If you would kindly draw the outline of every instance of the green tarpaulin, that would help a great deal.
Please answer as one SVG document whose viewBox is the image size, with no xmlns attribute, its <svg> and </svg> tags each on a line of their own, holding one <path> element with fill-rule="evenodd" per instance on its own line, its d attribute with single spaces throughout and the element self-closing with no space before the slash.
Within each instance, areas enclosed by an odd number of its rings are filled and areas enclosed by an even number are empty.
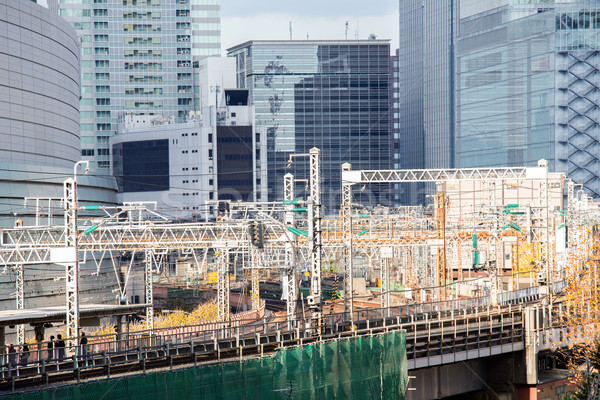
<svg viewBox="0 0 600 400">
<path fill-rule="evenodd" d="M 34 393 L 17 394 L 7 397 L 12 400 L 60 400 L 64 399 L 87 400 L 156 400 L 171 399 L 175 400 L 208 399 L 230 400 L 281 399 L 403 399 L 407 385 L 406 342 L 404 332 L 392 332 L 383 335 L 358 337 L 278 350 L 274 355 L 261 358 L 207 365 L 160 372 L 101 380 L 74 386 L 57 387 Z"/>
</svg>

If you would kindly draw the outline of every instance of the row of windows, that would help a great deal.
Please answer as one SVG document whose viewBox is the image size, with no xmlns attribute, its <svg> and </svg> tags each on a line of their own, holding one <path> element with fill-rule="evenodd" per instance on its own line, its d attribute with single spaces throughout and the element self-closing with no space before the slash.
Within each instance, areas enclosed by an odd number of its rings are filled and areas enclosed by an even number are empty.
<svg viewBox="0 0 600 400">
<path fill-rule="evenodd" d="M 198 194 L 198 192 L 193 192 L 191 193 L 183 193 L 183 196 L 188 196 L 192 195 L 193 196 L 197 196 Z"/>
<path fill-rule="evenodd" d="M 123 5 L 126 6 L 157 6 L 161 4 L 159 0 L 123 0 Z"/>
<path fill-rule="evenodd" d="M 162 38 L 160 37 L 124 37 L 124 44 L 129 45 L 129 44 L 140 45 L 147 45 L 162 44 Z"/>
<path fill-rule="evenodd" d="M 189 183 L 190 181 L 188 180 L 183 180 L 182 183 L 185 184 Z M 198 183 L 198 180 L 196 179 L 191 181 L 192 183 Z"/>
<path fill-rule="evenodd" d="M 144 75 L 129 75 L 125 77 L 125 82 L 131 82 L 150 83 L 161 83 L 162 81 L 162 76 Z"/>
<path fill-rule="evenodd" d="M 129 96 L 134 95 L 162 95 L 163 93 L 163 89 L 161 88 L 151 88 L 138 87 L 134 88 L 125 88 L 125 95 Z"/>
<path fill-rule="evenodd" d="M 124 53 L 124 57 L 130 57 L 157 58 L 162 57 L 162 50 L 125 50 Z"/>
<path fill-rule="evenodd" d="M 96 136 L 98 137 L 90 136 L 82 136 L 81 139 L 82 144 L 93 144 L 97 142 L 99 144 L 107 144 L 109 141 L 109 136 Z M 90 131 L 92 130 L 91 128 Z"/>
<path fill-rule="evenodd" d="M 96 126 L 96 130 L 99 131 L 110 131 L 111 129 L 111 124 L 109 123 L 97 123 Z M 88 132 L 93 130 L 93 124 L 81 124 L 80 126 L 80 130 Z M 98 139 L 98 143 L 108 143 L 108 136 L 106 136 L 106 142 L 102 142 Z M 82 143 L 87 143 L 85 142 L 84 142 L 82 137 Z"/>
<path fill-rule="evenodd" d="M 159 12 L 146 12 L 130 11 L 127 11 L 123 12 L 123 19 L 138 19 L 142 20 L 149 19 L 160 19 L 161 17 L 161 13 Z"/>
<path fill-rule="evenodd" d="M 124 67 L 125 69 L 142 70 L 162 70 L 162 63 L 153 63 L 131 62 L 125 62 Z"/>
<path fill-rule="evenodd" d="M 131 32 L 129 31 L 138 32 L 160 32 L 161 30 L 161 25 L 157 24 L 124 24 L 122 29 L 126 32 Z"/>
<path fill-rule="evenodd" d="M 154 101 L 153 101 L 131 100 L 130 101 L 126 101 L 125 104 L 126 108 L 130 109 L 135 108 L 162 108 L 163 106 L 163 101 L 158 100 Z"/>
</svg>

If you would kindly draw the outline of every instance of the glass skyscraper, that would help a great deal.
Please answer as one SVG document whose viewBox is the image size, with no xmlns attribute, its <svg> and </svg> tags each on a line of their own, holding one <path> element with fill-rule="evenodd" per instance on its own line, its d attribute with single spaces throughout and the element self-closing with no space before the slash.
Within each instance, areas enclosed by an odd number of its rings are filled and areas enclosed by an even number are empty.
<svg viewBox="0 0 600 400">
<path fill-rule="evenodd" d="M 286 168 L 290 153 L 306 153 L 313 147 L 321 148 L 323 185 L 323 203 L 326 212 L 335 212 L 341 203 L 341 164 L 349 161 L 354 169 L 387 169 L 391 167 L 390 106 L 390 46 L 387 40 L 308 41 L 250 41 L 228 49 L 229 55 L 236 58 L 239 87 L 249 89 L 252 103 L 255 107 L 255 124 L 266 128 L 267 154 L 257 154 L 268 159 L 269 200 L 283 200 L 283 175 L 290 171 L 297 178 L 307 178 L 309 171 L 307 162 L 302 159 L 295 159 L 290 170 Z M 355 195 L 365 204 L 389 204 L 388 192 L 392 189 L 385 186 L 386 194 L 377 185 Z"/>
<path fill-rule="evenodd" d="M 107 169 L 111 166 L 108 139 L 115 133 L 118 117 L 124 113 L 138 115 L 160 115 L 173 118 L 177 121 L 185 120 L 190 110 L 199 110 L 201 105 L 196 103 L 194 91 L 193 63 L 194 57 L 220 55 L 220 0 L 49 0 L 49 6 L 70 22 L 77 32 L 81 41 L 81 92 L 80 110 L 82 158 L 91 161 L 90 168 Z"/>
<path fill-rule="evenodd" d="M 535 165 L 538 159 L 547 158 L 551 170 L 564 172 L 593 195 L 600 195 L 600 127 L 600 72 L 600 3 L 591 0 L 573 1 L 535 1 L 509 0 L 497 1 L 463 0 L 460 6 L 460 20 L 456 40 L 456 159 L 458 167 L 473 167 L 517 165 Z"/>
<path fill-rule="evenodd" d="M 399 165 L 403 169 L 442 168 L 453 168 L 454 106 L 453 74 L 454 64 L 453 50 L 455 32 L 456 10 L 455 0 L 401 0 L 399 4 L 399 56 L 399 132 L 400 144 Z M 421 184 L 404 184 L 402 194 L 402 201 L 405 205 L 424 202 L 425 186 Z"/>
</svg>

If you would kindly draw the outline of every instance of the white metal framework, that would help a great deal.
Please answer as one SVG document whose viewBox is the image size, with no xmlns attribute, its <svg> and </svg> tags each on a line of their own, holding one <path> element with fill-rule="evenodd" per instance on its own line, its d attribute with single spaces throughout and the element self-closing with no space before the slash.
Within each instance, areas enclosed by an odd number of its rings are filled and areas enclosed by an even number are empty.
<svg viewBox="0 0 600 400">
<path fill-rule="evenodd" d="M 545 179 L 547 172 L 547 168 L 535 167 L 528 167 L 526 168 L 487 168 L 465 169 L 437 169 L 415 170 L 365 170 L 357 171 L 347 170 L 342 172 L 342 181 L 346 184 L 381 183 L 424 182 L 450 181 L 453 180 L 488 180 L 497 179 L 501 180 L 512 179 Z"/>
</svg>

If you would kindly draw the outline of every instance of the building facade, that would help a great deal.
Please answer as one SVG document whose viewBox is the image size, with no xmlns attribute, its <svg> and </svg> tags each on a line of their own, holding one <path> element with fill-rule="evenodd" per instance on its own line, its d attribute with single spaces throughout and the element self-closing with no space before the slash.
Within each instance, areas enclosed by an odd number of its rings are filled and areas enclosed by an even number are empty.
<svg viewBox="0 0 600 400">
<path fill-rule="evenodd" d="M 59 225 L 63 223 L 64 206 L 58 201 L 64 197 L 63 181 L 73 176 L 75 163 L 80 160 L 79 119 L 80 72 L 79 62 L 80 46 L 76 33 L 68 23 L 46 8 L 28 0 L 0 0 L 0 226 L 6 228 L 14 226 L 17 222 L 29 226 Z M 24 307 L 29 308 L 65 304 L 65 265 L 46 264 L 24 266 Z M 79 290 L 81 302 L 114 302 L 112 290 L 118 286 L 116 277 L 107 263 L 81 262 Z M 115 206 L 116 202 L 116 187 L 113 180 L 98 176 L 81 175 L 77 177 L 79 205 Z M 10 269 L 0 275 L 0 309 L 16 309 L 15 277 Z M 7 328 L 7 342 L 11 341 L 14 330 Z M 41 217 L 36 219 L 36 205 L 41 205 L 39 209 Z M 80 217 L 90 217 L 86 212 L 80 212 Z"/>
<path fill-rule="evenodd" d="M 399 104 L 400 169 L 449 168 L 454 167 L 453 151 L 454 139 L 454 56 L 454 43 L 457 0 L 436 0 L 424 2 L 420 0 L 407 0 L 399 2 L 399 80 L 400 97 Z M 432 185 L 414 184 L 404 184 L 402 188 L 401 200 L 403 204 L 424 203 L 426 193 L 432 193 L 436 190 Z"/>
<path fill-rule="evenodd" d="M 118 199 L 120 203 L 137 202 L 156 203 L 155 210 L 170 220 L 195 220 L 215 217 L 217 200 L 238 201 L 260 201 L 262 197 L 261 170 L 266 171 L 265 162 L 255 158 L 256 150 L 260 148 L 260 135 L 253 126 L 253 109 L 248 103 L 248 90 L 225 89 L 219 94 L 218 107 L 204 107 L 203 112 L 189 118 L 186 122 L 178 123 L 173 119 L 151 116 L 123 116 L 117 134 L 110 139 L 112 158 L 112 170 L 119 187 Z"/>
<path fill-rule="evenodd" d="M 206 201 L 216 199 L 216 175 L 214 157 L 214 130 L 204 126 L 201 120 L 192 119 L 183 123 L 177 123 L 172 119 L 149 116 L 124 116 L 116 135 L 110 139 L 112 158 L 112 170 L 119 187 L 118 202 L 156 202 L 156 210 L 172 220 L 200 218 L 205 216 L 203 212 Z"/>
<path fill-rule="evenodd" d="M 600 195 L 600 127 L 600 112 L 597 105 L 600 100 L 600 65 L 598 32 L 600 34 L 600 6 L 595 2 L 586 1 L 554 2 L 486 1 L 461 1 L 459 28 L 456 43 L 456 158 L 458 167 L 518 165 L 534 165 L 540 157 L 548 160 L 550 170 L 562 172 L 584 187 L 590 195 Z"/>
<path fill-rule="evenodd" d="M 390 104 L 390 48 L 387 40 L 308 41 L 250 41 L 228 49 L 229 56 L 236 58 L 238 87 L 249 89 L 251 102 L 255 107 L 255 121 L 258 128 L 266 130 L 266 154 L 256 154 L 260 158 L 266 157 L 268 165 L 268 200 L 283 200 L 283 176 L 289 171 L 298 179 L 308 179 L 309 172 L 307 159 L 296 158 L 288 170 L 287 166 L 290 153 L 307 153 L 311 147 L 321 148 L 322 161 L 323 203 L 326 213 L 338 211 L 341 199 L 341 163 L 350 162 L 354 169 L 386 169 L 391 167 Z M 357 195 L 364 204 L 388 204 L 390 189 L 375 186 Z M 303 194 L 305 184 L 297 186 Z"/>
<path fill-rule="evenodd" d="M 49 0 L 50 9 L 58 9 L 59 15 L 68 20 L 78 33 L 81 43 L 81 135 L 82 157 L 92 163 L 89 167 L 109 171 L 110 165 L 109 139 L 116 132 L 118 116 L 124 112 L 134 115 L 173 117 L 178 122 L 186 121 L 189 111 L 195 110 L 194 97 L 193 58 L 203 56 L 220 55 L 220 0 L 93 0 Z"/>
</svg>

